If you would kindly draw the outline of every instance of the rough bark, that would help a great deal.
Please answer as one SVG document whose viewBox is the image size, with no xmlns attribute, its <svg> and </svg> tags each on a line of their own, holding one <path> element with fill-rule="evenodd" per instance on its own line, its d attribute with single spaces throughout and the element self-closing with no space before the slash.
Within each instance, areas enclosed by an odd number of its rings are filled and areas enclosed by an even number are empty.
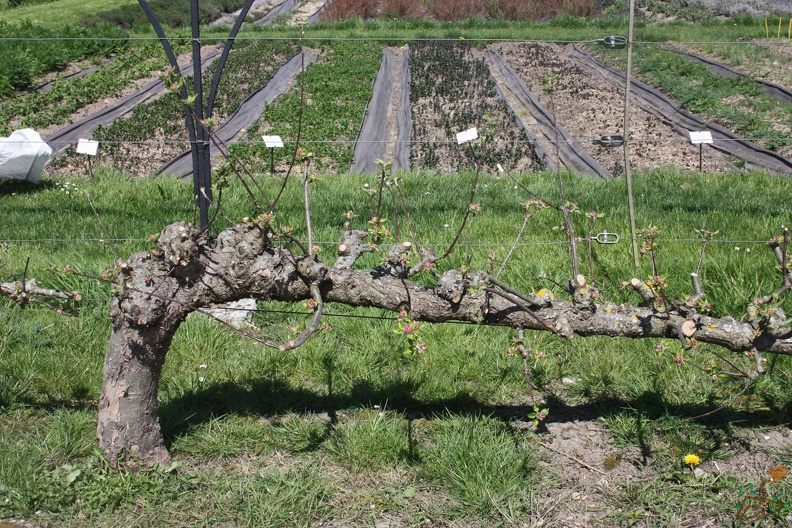
<svg viewBox="0 0 792 528">
<path fill-rule="evenodd" d="M 694 334 L 698 342 L 717 344 L 735 352 L 754 351 L 792 355 L 792 336 L 785 328 L 786 318 L 778 308 L 769 315 L 753 307 L 746 321 L 706 316 L 681 303 L 664 307 L 620 305 L 593 302 L 593 296 L 571 291 L 571 301 L 554 299 L 549 293 L 530 294 L 518 293 L 480 271 L 466 276 L 454 271 L 447 273 L 436 289 L 407 282 L 395 262 L 373 269 L 353 269 L 350 247 L 362 244 L 362 236 L 344 239 L 338 249 L 342 258 L 332 267 L 307 256 L 297 256 L 277 242 L 265 224 L 251 222 L 226 229 L 212 245 L 203 240 L 199 230 L 180 222 L 163 229 L 156 251 L 134 254 L 128 261 L 118 263 L 119 272 L 111 310 L 113 333 L 108 346 L 97 432 L 100 447 L 113 461 L 121 457 L 129 464 L 149 465 L 168 462 L 169 455 L 163 441 L 157 414 L 157 386 L 169 345 L 182 320 L 193 310 L 250 297 L 266 300 L 297 301 L 315 298 L 318 290 L 322 302 L 335 302 L 355 306 L 371 306 L 393 311 L 407 311 L 411 319 L 430 322 L 458 321 L 536 330 L 553 331 L 565 337 L 599 335 L 635 338 L 687 338 Z"/>
</svg>

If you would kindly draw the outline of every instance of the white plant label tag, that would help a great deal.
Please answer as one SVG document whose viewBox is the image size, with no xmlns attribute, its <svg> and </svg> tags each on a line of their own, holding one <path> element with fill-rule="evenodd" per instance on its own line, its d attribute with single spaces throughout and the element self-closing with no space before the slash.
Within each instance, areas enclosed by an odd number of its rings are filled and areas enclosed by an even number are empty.
<svg viewBox="0 0 792 528">
<path fill-rule="evenodd" d="M 76 149 L 76 153 L 81 154 L 85 154 L 91 156 L 97 155 L 99 144 L 99 142 L 95 140 L 79 139 Z"/>
<path fill-rule="evenodd" d="M 264 142 L 266 147 L 271 148 L 283 148 L 284 144 L 280 136 L 271 136 L 263 135 L 262 138 Z"/>
<path fill-rule="evenodd" d="M 461 145 L 467 142 L 472 141 L 478 138 L 477 130 L 475 127 L 458 133 L 457 132 L 456 137 L 457 143 Z"/>
<path fill-rule="evenodd" d="M 690 131 L 689 133 L 691 144 L 713 144 L 713 139 L 710 131 Z"/>
</svg>

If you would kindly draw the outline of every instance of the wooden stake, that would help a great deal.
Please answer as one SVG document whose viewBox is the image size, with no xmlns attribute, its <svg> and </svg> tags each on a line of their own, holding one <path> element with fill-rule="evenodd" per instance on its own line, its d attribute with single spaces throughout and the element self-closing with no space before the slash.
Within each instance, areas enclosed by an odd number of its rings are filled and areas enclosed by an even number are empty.
<svg viewBox="0 0 792 528">
<path fill-rule="evenodd" d="M 627 54 L 626 84 L 625 91 L 624 128 L 624 141 L 625 173 L 627 185 L 629 213 L 630 218 L 631 234 L 634 256 L 634 264 L 636 268 L 639 266 L 639 256 L 637 240 L 634 203 L 629 155 L 629 135 L 630 105 L 629 101 L 630 97 L 633 35 L 635 0 L 630 0 L 629 27 L 628 31 Z"/>
</svg>

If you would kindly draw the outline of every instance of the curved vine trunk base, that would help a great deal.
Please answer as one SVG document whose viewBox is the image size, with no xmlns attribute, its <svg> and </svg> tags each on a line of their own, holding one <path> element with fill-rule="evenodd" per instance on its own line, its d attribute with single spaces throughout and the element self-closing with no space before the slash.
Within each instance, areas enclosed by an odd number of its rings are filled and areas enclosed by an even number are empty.
<svg viewBox="0 0 792 528">
<path fill-rule="evenodd" d="M 112 460 L 125 459 L 130 466 L 135 466 L 139 460 L 146 466 L 155 464 L 166 465 L 170 460 L 169 452 L 165 446 L 159 424 L 157 395 L 160 375 L 168 347 L 147 345 L 137 331 L 126 328 L 115 329 L 110 339 L 105 364 L 103 391 L 99 406 L 99 416 L 97 428 L 100 449 Z"/>
<path fill-rule="evenodd" d="M 161 370 L 176 329 L 189 313 L 211 305 L 249 298 L 297 302 L 311 298 L 354 306 L 372 306 L 396 312 L 405 310 L 411 319 L 430 322 L 458 321 L 554 332 L 564 337 L 598 335 L 645 338 L 695 339 L 699 342 L 719 345 L 735 352 L 754 351 L 792 355 L 792 332 L 786 329 L 787 319 L 781 310 L 749 308 L 747 320 L 741 322 L 731 317 L 716 318 L 697 313 L 695 308 L 683 303 L 669 304 L 660 309 L 640 280 L 636 290 L 644 299 L 643 306 L 617 305 L 607 302 L 595 303 L 596 295 L 581 276 L 570 285 L 571 301 L 553 299 L 552 294 L 523 294 L 480 272 L 463 275 L 453 269 L 445 273 L 436 287 L 418 286 L 405 279 L 424 265 L 407 268 L 400 259 L 401 251 L 388 250 L 385 264 L 375 269 L 352 269 L 355 259 L 371 248 L 363 241 L 366 232 L 348 231 L 337 248 L 341 256 L 333 267 L 309 257 L 298 257 L 286 248 L 273 245 L 274 236 L 265 222 L 255 221 L 234 226 L 221 233 L 213 244 L 207 244 L 199 230 L 180 221 L 163 229 L 155 251 L 134 254 L 128 261 L 117 263 L 118 276 L 111 306 L 113 332 L 108 345 L 97 431 L 99 446 L 112 462 L 121 460 L 132 467 L 169 463 L 170 457 L 164 443 L 158 417 L 157 391 Z M 280 347 L 282 351 L 298 346 L 307 335 Z"/>
</svg>

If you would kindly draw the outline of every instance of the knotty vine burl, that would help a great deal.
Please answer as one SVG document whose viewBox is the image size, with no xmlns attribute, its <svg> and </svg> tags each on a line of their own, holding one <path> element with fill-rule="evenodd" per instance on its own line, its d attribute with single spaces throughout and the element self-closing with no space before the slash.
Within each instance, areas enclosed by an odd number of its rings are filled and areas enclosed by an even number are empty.
<svg viewBox="0 0 792 528">
<path fill-rule="evenodd" d="M 388 242 L 382 210 L 388 194 L 394 212 L 402 196 L 400 184 L 382 177 L 381 193 L 375 192 L 368 230 L 356 229 L 352 219 L 341 234 L 334 262 L 324 262 L 294 240 L 288 227 L 278 225 L 277 217 L 268 208 L 254 218 L 243 219 L 211 240 L 203 230 L 183 222 L 172 223 L 161 231 L 155 249 L 118 260 L 112 271 L 114 285 L 110 313 L 113 330 L 108 344 L 97 428 L 99 445 L 111 461 L 122 459 L 132 467 L 166 463 L 170 458 L 159 427 L 157 397 L 160 373 L 175 332 L 189 313 L 246 297 L 292 302 L 310 301 L 315 311 L 305 331 L 286 343 L 268 343 L 255 334 L 250 337 L 284 352 L 302 345 L 320 326 L 325 302 L 382 308 L 420 322 L 466 321 L 471 323 L 508 325 L 516 329 L 550 331 L 565 337 L 603 335 L 636 338 L 674 338 L 687 349 L 714 343 L 734 352 L 754 354 L 760 371 L 762 353 L 792 354 L 792 337 L 786 317 L 774 302 L 792 286 L 788 254 L 788 231 L 769 244 L 783 271 L 780 289 L 757 300 L 747 309 L 743 320 L 706 316 L 706 304 L 697 273 L 693 273 L 693 296 L 683 301 L 673 301 L 665 295 L 662 277 L 626 282 L 640 297 L 639 305 L 617 305 L 602 299 L 589 280 L 579 273 L 566 284 L 567 300 L 543 291 L 534 293 L 517 290 L 499 279 L 494 262 L 490 270 L 449 270 L 438 278 L 435 287 L 416 285 L 410 279 L 419 273 L 431 273 L 438 258 L 428 248 L 419 246 L 403 206 L 401 215 L 414 241 L 408 242 L 397 238 L 394 214 L 390 231 L 395 240 Z M 38 298 L 62 298 L 57 291 L 44 290 L 24 281 L 0 284 L 0 293 L 23 304 Z M 478 213 L 473 185 L 465 219 L 457 232 L 457 241 Z M 360 256 L 373 250 L 381 254 L 380 264 L 370 269 L 355 269 Z M 657 232 L 649 228 L 644 232 L 646 253 L 651 257 Z M 526 220 L 541 207 L 533 197 L 526 211 Z M 76 301 L 78 294 L 67 293 L 63 300 Z M 306 169 L 311 156 L 303 155 L 302 163 Z M 737 372 L 724 362 L 724 372 Z M 304 169 L 302 178 L 311 178 Z"/>
</svg>

